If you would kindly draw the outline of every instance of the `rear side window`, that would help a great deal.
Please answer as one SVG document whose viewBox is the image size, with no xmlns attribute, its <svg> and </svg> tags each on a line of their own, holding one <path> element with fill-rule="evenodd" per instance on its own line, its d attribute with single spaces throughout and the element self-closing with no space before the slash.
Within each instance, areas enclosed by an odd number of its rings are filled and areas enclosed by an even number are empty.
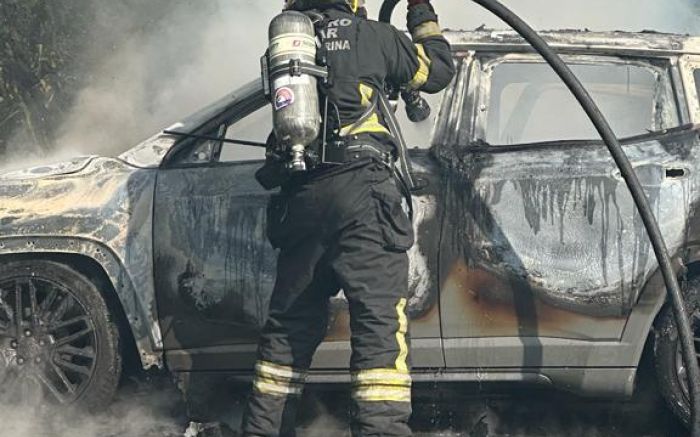
<svg viewBox="0 0 700 437">
<path fill-rule="evenodd" d="M 492 145 L 522 144 L 549 141 L 598 139 L 599 135 L 579 104 L 561 80 L 548 65 L 541 62 L 504 62 L 495 64 L 491 70 L 490 91 L 481 111 L 486 111 L 485 141 Z M 679 122 L 676 108 L 667 79 L 662 72 L 649 66 L 621 63 L 588 62 L 579 64 L 571 63 L 570 67 L 592 96 L 610 123 L 617 136 L 622 138 L 677 126 Z"/>
<path fill-rule="evenodd" d="M 700 69 L 698 69 L 694 71 L 694 80 L 697 91 L 697 95 L 700 100 Z"/>
</svg>

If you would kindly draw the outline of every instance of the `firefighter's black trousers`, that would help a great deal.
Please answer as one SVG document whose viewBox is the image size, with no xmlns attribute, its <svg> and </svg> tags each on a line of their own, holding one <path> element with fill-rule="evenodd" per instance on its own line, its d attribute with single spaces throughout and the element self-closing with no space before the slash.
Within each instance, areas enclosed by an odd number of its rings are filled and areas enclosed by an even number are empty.
<svg viewBox="0 0 700 437">
<path fill-rule="evenodd" d="M 326 334 L 329 298 L 342 289 L 348 299 L 351 321 L 352 432 L 354 436 L 406 436 L 412 434 L 407 423 L 411 413 L 410 392 L 408 321 L 406 316 L 408 269 L 407 251 L 413 243 L 412 225 L 402 206 L 402 195 L 390 170 L 380 162 L 367 160 L 350 164 L 331 174 L 289 183 L 280 193 L 272 198 L 268 211 L 268 235 L 273 245 L 281 249 L 278 260 L 277 279 L 270 305 L 270 313 L 260 341 L 253 389 L 244 417 L 243 431 L 245 436 L 293 436 L 296 410 L 313 354 Z"/>
</svg>

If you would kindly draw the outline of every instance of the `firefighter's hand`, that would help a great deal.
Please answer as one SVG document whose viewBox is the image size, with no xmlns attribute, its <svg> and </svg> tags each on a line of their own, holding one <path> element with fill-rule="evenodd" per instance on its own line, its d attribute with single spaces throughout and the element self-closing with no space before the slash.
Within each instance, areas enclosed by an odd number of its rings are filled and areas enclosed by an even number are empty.
<svg viewBox="0 0 700 437">
<path fill-rule="evenodd" d="M 432 5 L 429 0 L 409 0 L 408 5 L 407 26 L 412 35 L 414 33 L 415 29 L 425 23 L 430 22 L 437 22 L 438 18 Z"/>
</svg>

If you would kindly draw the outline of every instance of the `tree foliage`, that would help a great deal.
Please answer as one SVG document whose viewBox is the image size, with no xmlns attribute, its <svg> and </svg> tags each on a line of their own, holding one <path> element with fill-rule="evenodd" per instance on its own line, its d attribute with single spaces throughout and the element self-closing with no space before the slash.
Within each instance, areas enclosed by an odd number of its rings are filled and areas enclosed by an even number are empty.
<svg viewBox="0 0 700 437">
<path fill-rule="evenodd" d="M 0 5 L 0 154 L 6 151 L 9 139 L 18 134 L 44 151 L 50 149 L 52 141 L 52 132 L 57 126 L 80 79 L 73 74 L 82 47 L 85 42 L 86 26 L 91 15 L 91 0 L 1 0 Z"/>
</svg>

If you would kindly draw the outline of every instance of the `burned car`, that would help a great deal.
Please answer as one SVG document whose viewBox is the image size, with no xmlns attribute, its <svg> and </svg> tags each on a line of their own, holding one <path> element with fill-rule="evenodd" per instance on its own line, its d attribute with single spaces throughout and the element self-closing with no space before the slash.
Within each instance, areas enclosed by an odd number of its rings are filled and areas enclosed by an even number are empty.
<svg viewBox="0 0 700 437">
<path fill-rule="evenodd" d="M 419 187 L 414 193 L 416 244 L 411 251 L 410 298 L 413 374 L 416 381 L 518 381 L 548 385 L 590 396 L 631 396 L 643 351 L 653 352 L 660 386 L 674 412 L 687 422 L 689 414 L 687 385 L 672 317 L 651 245 L 630 195 L 608 151 L 575 99 L 542 59 L 513 31 L 448 32 L 458 73 L 450 88 L 432 99 L 434 116 L 419 125 L 403 122 Z M 107 405 L 117 387 L 122 359 L 137 354 L 143 367 L 166 367 L 173 373 L 220 372 L 243 376 L 252 374 L 258 333 L 264 320 L 275 276 L 275 253 L 265 237 L 267 193 L 253 178 L 264 157 L 264 149 L 224 143 L 223 137 L 264 142 L 271 125 L 270 108 L 258 79 L 116 158 L 90 157 L 0 175 L 0 396 L 9 399 L 34 390 L 61 404 Z M 603 33 L 564 31 L 542 33 L 587 87 L 621 140 L 652 204 L 686 290 L 689 308 L 700 309 L 700 219 L 696 215 L 700 199 L 700 38 L 656 33 Z M 309 382 L 348 382 L 350 332 L 347 305 L 341 293 L 331 300 L 328 334 L 315 357 Z"/>
</svg>

